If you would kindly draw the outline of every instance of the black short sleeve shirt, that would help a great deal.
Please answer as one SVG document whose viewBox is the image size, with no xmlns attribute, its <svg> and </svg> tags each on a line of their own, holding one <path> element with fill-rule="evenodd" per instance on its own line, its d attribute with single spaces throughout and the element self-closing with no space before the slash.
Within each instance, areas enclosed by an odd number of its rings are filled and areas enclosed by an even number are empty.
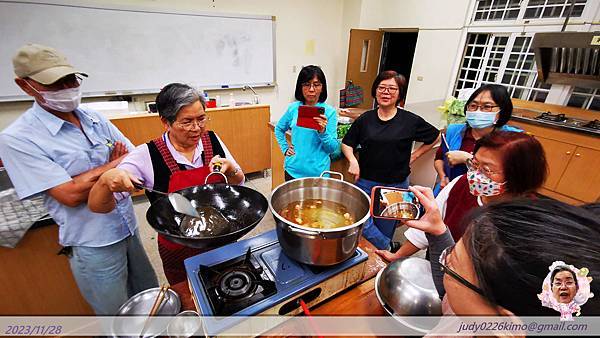
<svg viewBox="0 0 600 338">
<path fill-rule="evenodd" d="M 388 121 L 384 121 L 379 118 L 376 109 L 364 113 L 353 123 L 342 142 L 354 149 L 358 148 L 359 155 L 360 177 L 369 180 L 384 183 L 398 183 L 404 181 L 410 173 L 409 165 L 413 141 L 422 142 L 429 145 L 436 140 L 439 134 L 439 130 L 419 116 L 403 109 L 398 109 L 396 115 Z"/>
</svg>

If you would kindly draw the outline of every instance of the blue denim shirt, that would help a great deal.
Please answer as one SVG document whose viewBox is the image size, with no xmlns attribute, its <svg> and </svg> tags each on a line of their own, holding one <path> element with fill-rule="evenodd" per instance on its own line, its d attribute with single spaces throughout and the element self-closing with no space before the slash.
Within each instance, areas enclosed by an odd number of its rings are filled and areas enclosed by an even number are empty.
<svg viewBox="0 0 600 338">
<path fill-rule="evenodd" d="M 63 205 L 49 195 L 46 190 L 64 183 L 69 182 L 71 178 L 108 162 L 112 146 L 115 141 L 121 141 L 131 150 L 133 146 L 116 127 L 100 114 L 82 107 L 76 109 L 83 131 L 76 126 L 53 115 L 34 102 L 32 107 L 0 133 L 0 156 L 18 195 L 22 199 L 42 194 L 49 213 L 59 226 L 59 243 L 64 246 L 78 246 L 101 247 L 116 243 L 134 233 L 137 226 L 131 198 L 127 198 L 118 202 L 115 210 L 107 214 L 92 213 L 85 202 L 74 208 Z"/>
</svg>

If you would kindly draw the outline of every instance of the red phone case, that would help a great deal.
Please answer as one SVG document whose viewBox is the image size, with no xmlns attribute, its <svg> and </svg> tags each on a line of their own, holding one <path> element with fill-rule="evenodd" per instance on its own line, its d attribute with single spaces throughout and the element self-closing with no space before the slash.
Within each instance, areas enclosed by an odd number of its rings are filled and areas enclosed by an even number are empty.
<svg viewBox="0 0 600 338">
<path fill-rule="evenodd" d="M 301 105 L 298 110 L 297 126 L 302 127 L 308 128 L 316 130 L 320 130 L 321 128 L 320 126 L 313 118 L 318 116 L 324 114 L 324 108 L 322 107 L 309 106 L 305 105 Z"/>
</svg>

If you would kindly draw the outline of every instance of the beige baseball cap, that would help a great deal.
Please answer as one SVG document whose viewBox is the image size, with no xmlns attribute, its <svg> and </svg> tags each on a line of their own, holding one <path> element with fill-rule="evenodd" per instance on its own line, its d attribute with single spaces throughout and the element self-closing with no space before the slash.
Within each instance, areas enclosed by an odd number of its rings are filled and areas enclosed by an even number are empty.
<svg viewBox="0 0 600 338">
<path fill-rule="evenodd" d="M 42 84 L 47 85 L 51 84 L 68 75 L 73 74 L 80 74 L 87 77 L 88 75 L 75 69 L 68 61 L 64 55 L 53 48 L 37 44 L 27 44 L 19 49 L 13 59 L 13 63 L 14 71 L 17 77 L 22 78 L 28 77 Z"/>
</svg>

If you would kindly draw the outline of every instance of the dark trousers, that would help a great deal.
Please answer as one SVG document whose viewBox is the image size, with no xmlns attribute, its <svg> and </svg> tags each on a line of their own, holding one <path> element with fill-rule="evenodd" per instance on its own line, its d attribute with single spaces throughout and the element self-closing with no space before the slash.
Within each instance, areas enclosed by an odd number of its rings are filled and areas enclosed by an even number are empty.
<svg viewBox="0 0 600 338">
<path fill-rule="evenodd" d="M 291 180 L 296 179 L 290 175 L 287 171 L 284 171 L 284 175 L 285 179 L 286 182 Z"/>
</svg>

